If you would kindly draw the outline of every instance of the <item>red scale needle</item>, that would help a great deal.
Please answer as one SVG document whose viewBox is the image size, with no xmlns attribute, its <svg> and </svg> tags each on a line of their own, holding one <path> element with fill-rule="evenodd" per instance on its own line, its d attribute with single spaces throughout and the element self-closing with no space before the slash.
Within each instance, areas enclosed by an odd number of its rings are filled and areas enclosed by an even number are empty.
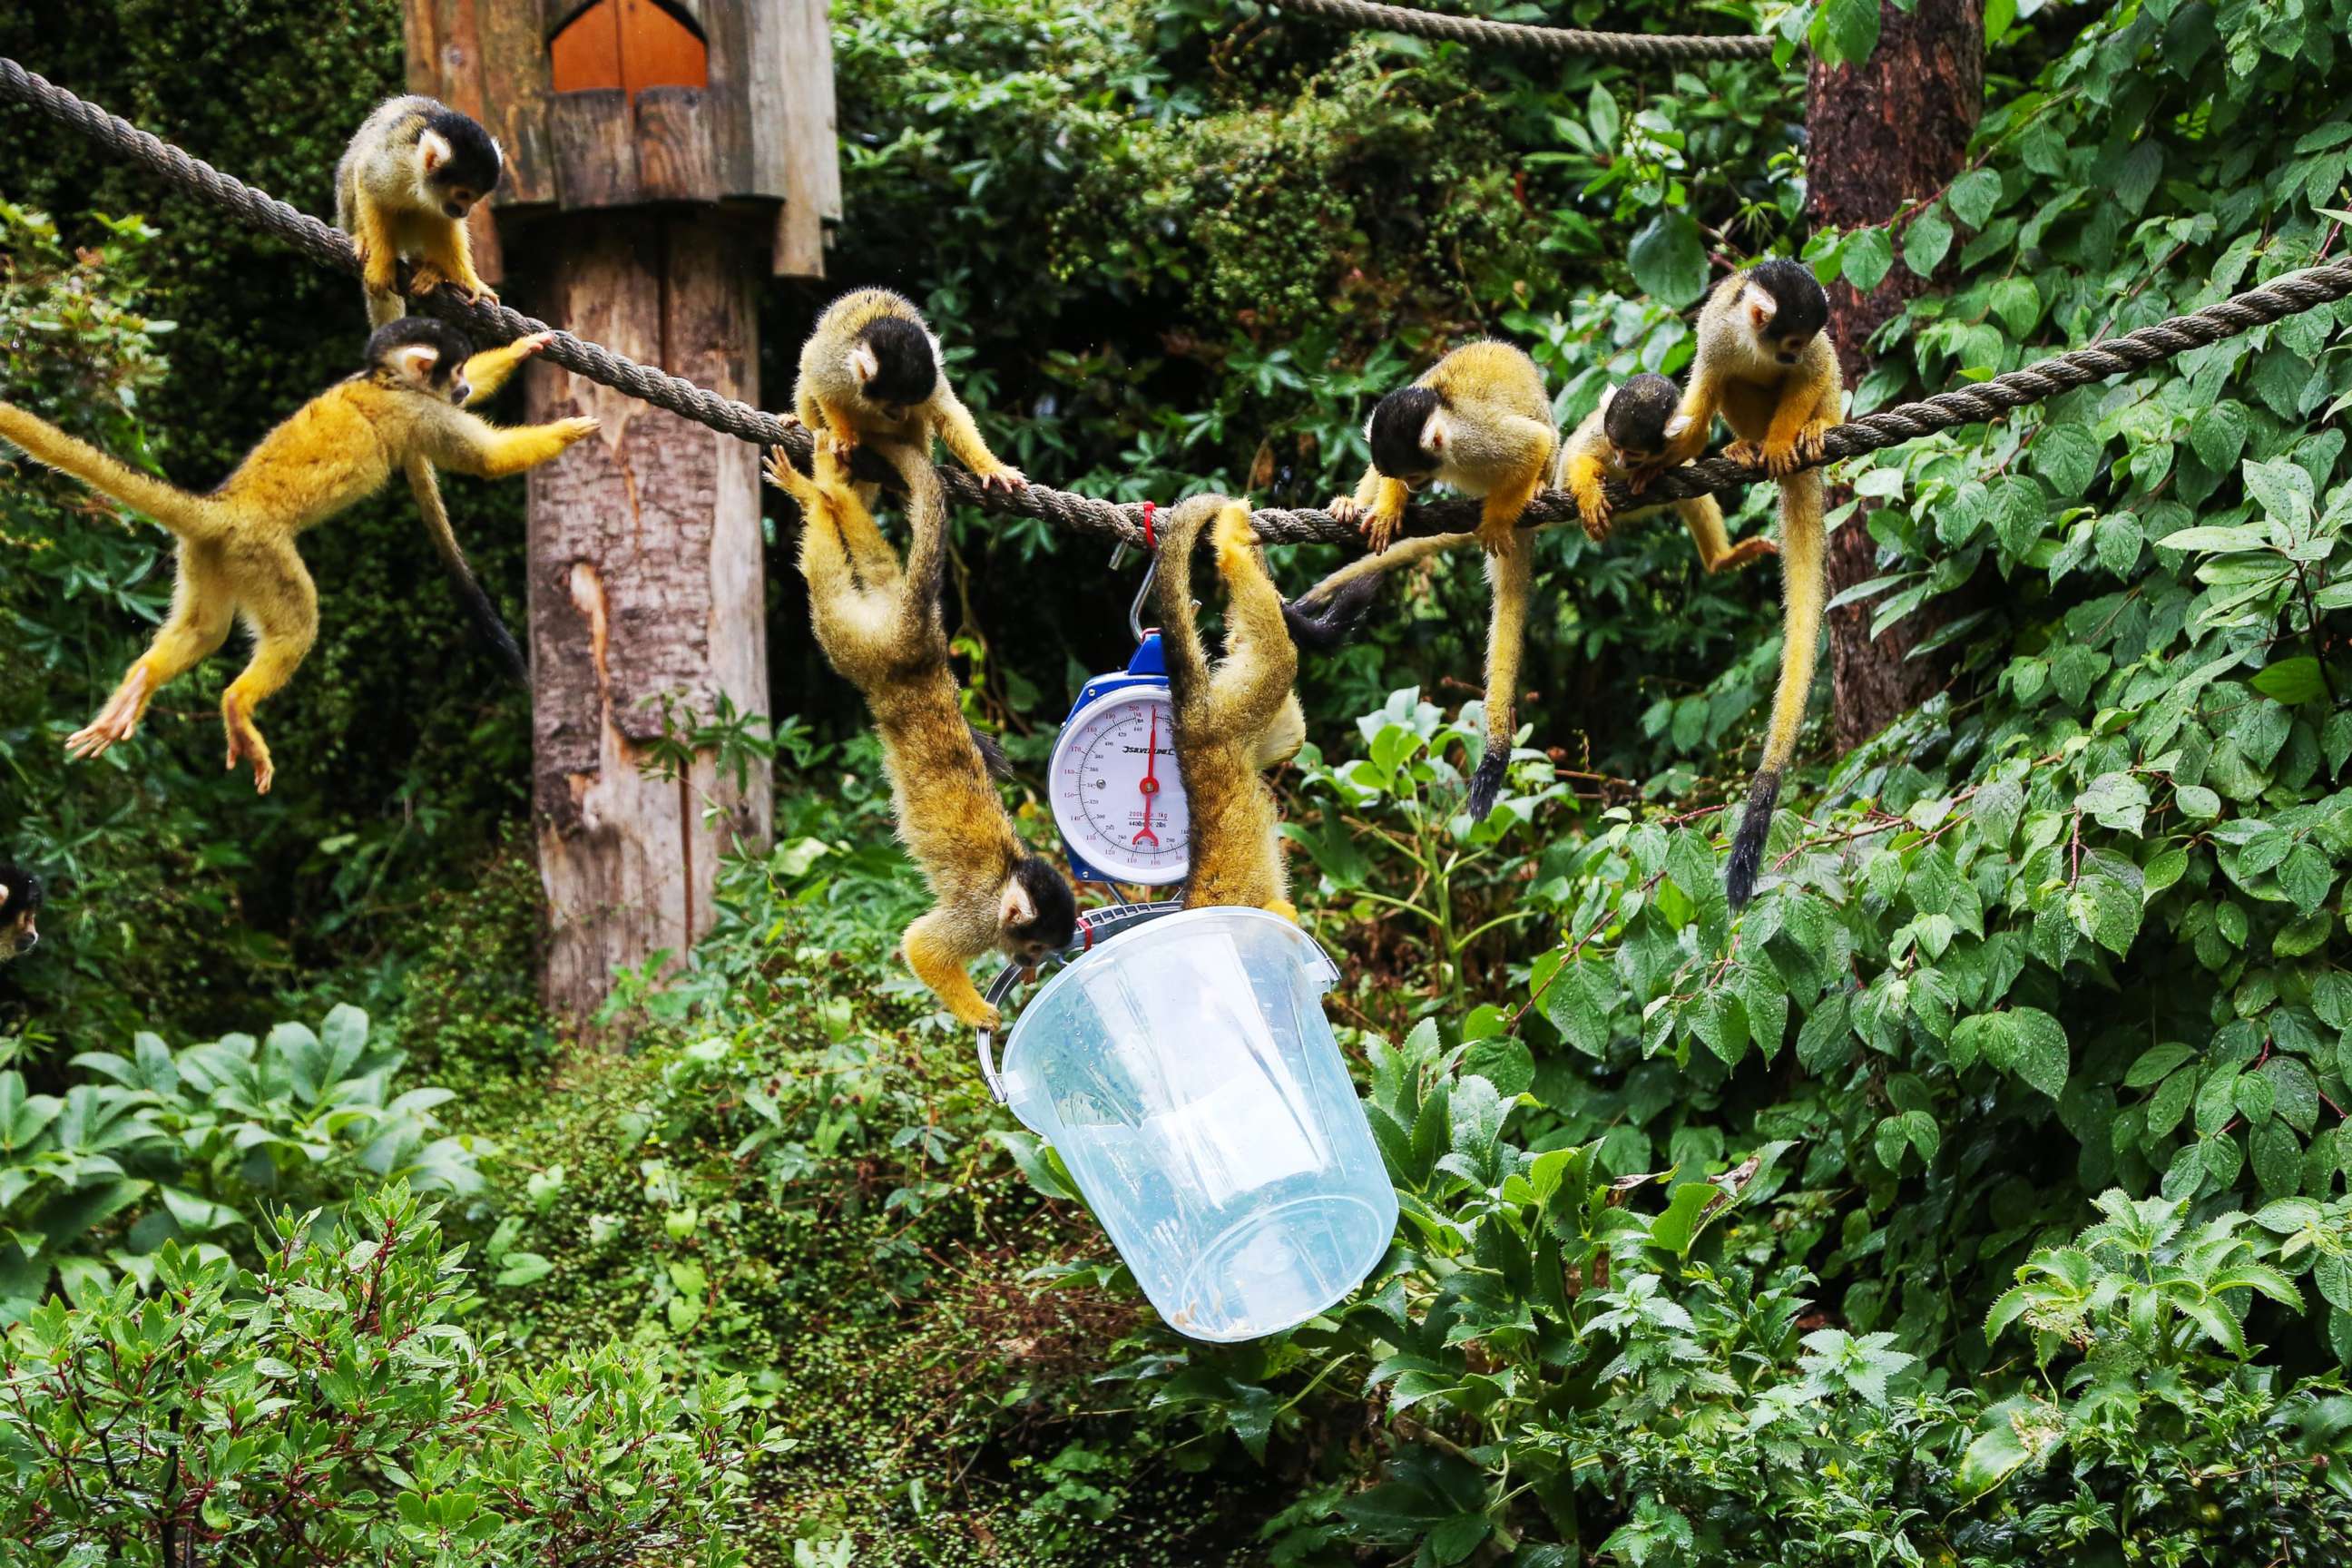
<svg viewBox="0 0 2352 1568">
<path fill-rule="evenodd" d="M 1131 840 L 1131 845 L 1149 841 L 1155 850 L 1160 844 L 1151 826 L 1151 811 L 1154 798 L 1160 787 L 1156 778 L 1157 738 L 1157 706 L 1152 710 L 1150 736 L 1147 746 L 1147 772 L 1139 784 L 1143 803 L 1143 826 Z"/>
</svg>

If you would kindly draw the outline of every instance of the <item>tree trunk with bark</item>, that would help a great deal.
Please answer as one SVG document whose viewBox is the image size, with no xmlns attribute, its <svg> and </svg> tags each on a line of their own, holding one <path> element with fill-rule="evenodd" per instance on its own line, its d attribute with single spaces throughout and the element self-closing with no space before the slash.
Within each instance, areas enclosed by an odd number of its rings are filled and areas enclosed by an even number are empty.
<svg viewBox="0 0 2352 1568">
<path fill-rule="evenodd" d="M 739 841 L 762 845 L 772 825 L 770 773 L 754 766 L 740 784 L 701 749 L 678 778 L 661 779 L 641 766 L 664 731 L 664 699 L 681 718 L 709 719 L 721 694 L 746 715 L 768 714 L 758 458 L 755 447 L 579 378 L 542 360 L 529 367 L 528 416 L 535 422 L 586 413 L 604 422 L 599 434 L 530 474 L 530 616 L 534 673 L 534 805 L 551 930 L 543 988 L 551 1011 L 584 1026 L 606 996 L 616 967 L 641 964 L 660 949 L 680 955 L 712 925 L 714 874 L 719 854 Z M 738 219 L 708 208 L 556 217 L 531 230 L 530 253 L 551 258 L 550 274 L 531 296 L 544 316 L 622 353 L 744 400 L 757 400 L 757 320 L 753 287 L 764 237 Z"/>
<path fill-rule="evenodd" d="M 1808 213 L 1815 225 L 1848 228 L 1884 224 L 1939 193 L 1965 166 L 1967 148 L 1983 105 L 1984 33 L 1980 0 L 1919 0 L 1910 14 L 1885 3 L 1879 45 L 1862 66 L 1829 68 L 1815 58 L 1808 76 Z M 1866 739 L 1938 689 L 1944 674 L 1935 662 L 1907 656 L 1941 621 L 1935 605 L 1927 605 L 1874 639 L 1868 634 L 1873 607 L 1866 604 L 1832 610 L 1828 616 L 1837 745 L 1843 752 Z M 1868 339 L 1912 299 L 1931 287 L 1898 261 L 1876 288 L 1865 295 L 1842 280 L 1829 285 L 1831 330 L 1849 391 L 1871 368 Z M 1874 544 L 1859 516 L 1836 530 L 1828 542 L 1827 570 L 1832 595 L 1878 574 Z"/>
</svg>

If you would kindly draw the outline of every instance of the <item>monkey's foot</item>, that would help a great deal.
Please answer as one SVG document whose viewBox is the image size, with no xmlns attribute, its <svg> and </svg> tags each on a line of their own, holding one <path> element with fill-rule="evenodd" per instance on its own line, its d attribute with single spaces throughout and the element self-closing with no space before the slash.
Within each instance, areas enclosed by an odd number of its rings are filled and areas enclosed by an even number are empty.
<svg viewBox="0 0 2352 1568">
<path fill-rule="evenodd" d="M 1329 502 L 1326 509 L 1335 521 L 1348 526 L 1357 526 L 1368 514 L 1368 510 L 1351 497 L 1337 497 Z"/>
<path fill-rule="evenodd" d="M 469 280 L 459 280 L 459 286 L 467 291 L 470 302 L 480 303 L 498 303 L 499 296 L 478 277 Z"/>
<path fill-rule="evenodd" d="M 1787 444 L 1767 443 L 1763 450 L 1763 465 L 1773 478 L 1783 478 L 1796 471 L 1802 464 L 1798 441 L 1792 440 Z"/>
<path fill-rule="evenodd" d="M 1800 428 L 1795 444 L 1798 451 L 1808 462 L 1820 462 L 1826 458 L 1825 437 L 1835 426 L 1835 422 L 1824 420 L 1810 421 Z"/>
<path fill-rule="evenodd" d="M 1612 518 L 1607 500 L 1597 486 L 1588 491 L 1574 492 L 1580 524 L 1590 539 L 1596 543 L 1605 542 L 1612 532 Z"/>
<path fill-rule="evenodd" d="M 601 421 L 592 416 L 571 416 L 554 423 L 558 438 L 567 447 L 595 433 L 601 426 Z"/>
<path fill-rule="evenodd" d="M 1623 477 L 1629 491 L 1637 496 L 1643 494 L 1660 473 L 1664 471 L 1661 466 L 1636 466 L 1628 468 Z"/>
<path fill-rule="evenodd" d="M 1748 467 L 1762 466 L 1766 461 L 1763 447 L 1759 443 L 1742 439 L 1733 442 L 1724 447 L 1719 455 L 1725 459 Z"/>
<path fill-rule="evenodd" d="M 223 698 L 222 713 L 227 741 L 225 771 L 234 772 L 241 762 L 250 760 L 257 794 L 268 795 L 274 778 L 274 768 L 268 746 L 246 710 L 243 700 L 233 689 Z"/>
<path fill-rule="evenodd" d="M 1374 554 L 1385 552 L 1394 542 L 1402 525 L 1402 515 L 1390 515 L 1375 510 L 1368 510 L 1359 512 L 1354 521 L 1366 537 L 1368 548 Z"/>
<path fill-rule="evenodd" d="M 411 297 L 428 295 L 448 280 L 447 276 L 436 267 L 429 263 L 419 262 L 412 265 L 408 279 L 407 291 Z"/>
<path fill-rule="evenodd" d="M 1001 491 L 1009 494 L 1027 488 L 1028 483 L 1022 470 L 1004 465 L 981 477 L 981 484 L 983 491 Z"/>
<path fill-rule="evenodd" d="M 766 482 L 798 500 L 801 491 L 809 482 L 792 463 L 783 447 L 778 447 L 771 449 L 765 464 Z"/>
<path fill-rule="evenodd" d="M 1476 536 L 1486 554 L 1498 559 L 1507 558 L 1515 552 L 1519 546 L 1516 524 L 1507 524 L 1497 527 L 1482 527 L 1476 531 Z"/>
<path fill-rule="evenodd" d="M 553 342 L 556 334 L 552 330 L 531 334 L 515 341 L 510 346 L 518 355 L 527 357 L 540 353 Z"/>
<path fill-rule="evenodd" d="M 1739 570 L 1757 561 L 1779 555 L 1779 545 L 1768 538 L 1756 537 L 1743 541 L 1727 551 L 1706 569 L 1711 574 Z"/>
<path fill-rule="evenodd" d="M 69 736 L 65 743 L 69 754 L 77 760 L 89 760 L 104 752 L 110 745 L 131 738 L 143 713 L 148 687 L 145 668 L 136 665 L 90 723 Z"/>
</svg>

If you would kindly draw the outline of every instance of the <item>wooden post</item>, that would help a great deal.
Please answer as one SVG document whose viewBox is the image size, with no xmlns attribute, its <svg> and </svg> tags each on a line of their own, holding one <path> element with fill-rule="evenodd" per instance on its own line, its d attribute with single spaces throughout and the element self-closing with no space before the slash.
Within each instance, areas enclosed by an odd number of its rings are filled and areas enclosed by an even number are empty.
<svg viewBox="0 0 2352 1568">
<path fill-rule="evenodd" d="M 495 203 L 507 293 L 538 316 L 734 397 L 759 402 L 756 285 L 771 271 L 821 277 L 824 227 L 839 212 L 825 0 L 405 0 L 410 85 L 478 116 L 503 142 L 509 168 Z M 709 751 L 694 752 L 682 778 L 650 777 L 642 767 L 664 731 L 664 702 L 688 725 L 714 716 L 720 698 L 750 719 L 768 717 L 758 450 L 539 362 L 524 376 L 530 419 L 593 414 L 604 428 L 529 479 L 530 626 L 533 669 L 534 806 L 551 936 L 542 989 L 551 1011 L 584 1027 L 604 1001 L 615 969 L 684 952 L 712 925 L 719 857 L 735 845 L 761 846 L 772 828 L 772 782 L 765 770 L 723 778 Z"/>
<path fill-rule="evenodd" d="M 719 855 L 740 843 L 764 844 L 772 819 L 769 775 L 755 769 L 741 790 L 700 752 L 687 777 L 671 783 L 643 772 L 647 746 L 663 733 L 662 699 L 707 718 L 722 694 L 745 714 L 768 713 L 757 449 L 540 362 L 527 372 L 528 416 L 534 422 L 588 413 L 604 422 L 599 435 L 530 474 L 529 495 L 535 806 L 551 934 L 543 987 L 550 1010 L 584 1024 L 607 994 L 614 968 L 640 964 L 659 949 L 681 955 L 714 921 L 712 894 Z M 636 360 L 662 366 L 733 397 L 756 397 L 757 317 L 753 288 L 762 236 L 725 215 L 690 210 L 620 225 L 593 216 L 557 218 L 531 236 L 552 268 L 540 297 L 550 318 Z"/>
<path fill-rule="evenodd" d="M 1884 3 L 1880 39 L 1871 57 L 1858 68 L 1830 68 L 1814 59 L 1808 76 L 1808 211 L 1815 224 L 1849 227 L 1885 223 L 1913 203 L 1936 195 L 1959 173 L 1983 104 L 1984 33 L 1980 0 L 1918 0 L 1911 12 Z M 1941 622 L 1935 605 L 1915 614 L 1874 640 L 1868 632 L 1875 606 L 1864 603 L 1828 612 L 1837 744 L 1844 751 L 1873 735 L 1939 687 L 1942 674 L 1932 663 L 1907 656 Z M 1868 337 L 1930 285 L 1899 264 L 1866 297 L 1842 280 L 1829 286 L 1831 326 L 1849 390 L 1869 370 Z M 1826 572 L 1831 595 L 1879 574 L 1874 542 L 1858 518 L 1841 527 L 1828 541 Z"/>
</svg>

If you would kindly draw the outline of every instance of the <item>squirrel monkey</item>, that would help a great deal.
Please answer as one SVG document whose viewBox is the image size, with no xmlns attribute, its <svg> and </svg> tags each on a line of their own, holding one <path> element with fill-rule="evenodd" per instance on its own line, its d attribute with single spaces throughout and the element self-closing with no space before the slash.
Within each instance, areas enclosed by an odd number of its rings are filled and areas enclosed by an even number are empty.
<svg viewBox="0 0 2352 1568">
<path fill-rule="evenodd" d="M 908 443 L 928 458 L 934 433 L 987 489 L 1017 490 L 1028 482 L 1020 470 L 1001 461 L 987 447 L 968 410 L 944 376 L 938 341 L 912 302 L 889 289 L 866 288 L 838 298 L 821 314 L 801 353 L 794 396 L 797 416 L 823 446 L 845 462 L 856 447 L 866 439 Z M 860 489 L 869 507 L 876 492 L 871 485 Z"/>
<path fill-rule="evenodd" d="M 1293 689 L 1298 657 L 1285 625 L 1284 604 L 1266 570 L 1245 502 L 1203 494 L 1179 504 L 1160 531 L 1155 586 L 1173 710 L 1175 752 L 1191 816 L 1191 862 L 1184 907 L 1238 906 L 1266 909 L 1296 922 L 1297 913 L 1288 898 L 1276 800 L 1261 773 L 1293 756 L 1305 740 L 1305 720 Z M 1192 556 L 1201 532 L 1210 521 L 1216 566 L 1226 591 L 1223 656 L 1212 668 L 1199 636 L 1191 588 Z"/>
<path fill-rule="evenodd" d="M 510 476 L 549 460 L 598 427 L 591 417 L 513 428 L 494 427 L 462 407 L 504 381 L 546 341 L 535 336 L 471 356 L 464 335 L 438 321 L 407 317 L 378 330 L 368 342 L 365 368 L 317 396 L 269 433 L 215 490 L 197 496 L 131 468 L 23 410 L 0 402 L 0 438 L 168 529 L 178 539 L 175 596 L 166 620 L 97 717 L 66 742 L 76 758 L 93 757 L 132 734 L 157 689 L 220 647 L 241 616 L 256 637 L 251 661 L 222 698 L 229 770 L 249 760 L 257 792 L 268 793 L 274 775 L 270 754 L 252 719 L 256 707 L 285 686 L 309 650 L 317 632 L 316 591 L 295 547 L 296 536 L 374 493 L 412 457 L 484 479 Z"/>
<path fill-rule="evenodd" d="M 1606 540 L 1614 522 L 1602 488 L 1609 479 L 1624 480 L 1638 493 L 1661 468 L 1671 441 L 1682 433 L 1678 390 L 1666 376 L 1644 372 L 1606 390 L 1597 409 L 1575 428 L 1561 447 L 1554 485 L 1573 496 L 1584 531 L 1595 542 Z M 1684 523 L 1697 550 L 1702 571 L 1709 574 L 1738 569 L 1779 551 L 1771 541 L 1759 537 L 1730 544 L 1720 503 L 1711 495 L 1674 500 L 1664 508 L 1644 507 L 1621 515 L 1626 521 L 1671 509 Z"/>
<path fill-rule="evenodd" d="M 37 942 L 37 917 L 44 900 L 44 886 L 37 876 L 10 864 L 0 863 L 0 963 L 12 960 L 31 950 Z"/>
<path fill-rule="evenodd" d="M 1363 527 L 1374 555 L 1384 554 L 1396 532 L 1410 492 L 1434 479 L 1485 501 L 1476 536 L 1486 551 L 1493 595 L 1485 691 L 1485 749 L 1471 783 L 1467 809 L 1475 819 L 1486 816 L 1501 792 L 1514 736 L 1516 692 L 1533 566 L 1532 544 L 1516 538 L 1517 521 L 1549 479 L 1559 438 L 1541 372 L 1526 353 L 1508 343 L 1485 340 L 1452 351 L 1412 384 L 1390 394 L 1376 406 L 1365 427 L 1373 459 L 1353 496 L 1335 499 L 1328 509 L 1337 520 Z"/>
<path fill-rule="evenodd" d="M 1575 497 L 1584 531 L 1597 542 L 1605 540 L 1616 521 L 1633 521 L 1670 508 L 1681 518 L 1698 549 L 1702 569 L 1712 575 L 1779 552 L 1773 542 L 1760 537 L 1730 545 L 1720 506 L 1712 496 L 1696 497 L 1612 516 L 1601 488 L 1610 479 L 1623 479 L 1639 491 L 1660 469 L 1670 435 L 1680 432 L 1676 418 L 1679 394 L 1670 378 L 1644 372 L 1605 392 L 1599 408 L 1578 426 L 1560 448 L 1552 483 Z M 1286 617 L 1300 647 L 1328 647 L 1345 639 L 1382 577 L 1402 567 L 1465 546 L 1478 537 L 1467 532 L 1415 537 L 1394 544 L 1377 555 L 1364 555 L 1337 569 L 1286 606 Z"/>
<path fill-rule="evenodd" d="M 1752 898 L 1782 773 L 1791 759 L 1815 668 L 1825 598 L 1824 489 L 1820 470 L 1797 466 L 1823 457 L 1823 437 L 1842 417 L 1843 388 L 1838 363 L 1827 335 L 1827 295 L 1809 268 L 1794 260 L 1776 258 L 1725 278 L 1710 293 L 1696 324 L 1696 354 L 1676 420 L 1685 422 L 1669 432 L 1667 461 L 1679 464 L 1702 452 L 1718 413 L 1737 439 L 1721 454 L 1732 460 L 1759 465 L 1780 480 L 1784 636 L 1781 666 L 1764 749 L 1727 868 L 1727 889 L 1732 908 L 1740 909 Z"/>
<path fill-rule="evenodd" d="M 899 837 L 925 874 L 936 903 L 904 932 L 903 952 L 911 971 L 965 1026 L 993 1030 L 1000 1019 L 967 973 L 969 963 L 993 948 L 1031 964 L 1067 946 L 1076 931 L 1076 903 L 1066 879 L 1019 839 L 961 710 L 940 603 L 947 551 L 947 512 L 937 471 L 920 447 L 877 443 L 905 478 L 910 541 L 903 571 L 835 448 L 820 446 L 813 455 L 813 477 L 803 477 L 780 448 L 771 454 L 768 479 L 799 503 L 804 519 L 798 560 L 809 588 L 814 633 L 829 663 L 864 693 L 881 742 Z"/>
<path fill-rule="evenodd" d="M 449 281 L 478 300 L 497 298 L 475 271 L 465 221 L 475 205 L 489 196 L 502 175 L 502 153 L 496 140 L 475 120 L 428 97 L 408 96 L 391 99 L 372 112 L 347 146 L 336 171 L 337 220 L 359 251 L 370 328 L 378 329 L 404 314 L 397 278 L 400 260 L 411 260 L 410 289 L 421 294 Z M 528 679 L 523 654 L 473 574 L 455 534 L 432 467 L 420 457 L 404 465 L 407 480 L 432 542 L 469 617 L 513 679 Z"/>
</svg>

